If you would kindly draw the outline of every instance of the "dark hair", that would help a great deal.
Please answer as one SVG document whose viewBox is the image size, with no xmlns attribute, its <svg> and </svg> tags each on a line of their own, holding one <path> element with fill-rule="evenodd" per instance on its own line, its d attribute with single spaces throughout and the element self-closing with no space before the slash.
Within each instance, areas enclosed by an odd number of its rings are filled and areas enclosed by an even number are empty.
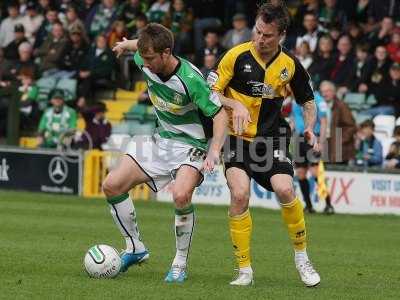
<svg viewBox="0 0 400 300">
<path fill-rule="evenodd" d="M 360 127 L 360 129 L 367 128 L 368 128 L 368 127 L 373 129 L 373 130 L 375 129 L 375 125 L 373 121 L 369 119 L 364 121 L 359 125 Z"/>
<path fill-rule="evenodd" d="M 393 136 L 399 136 L 400 134 L 400 125 L 399 125 L 395 126 L 395 127 L 393 131 Z"/>
<path fill-rule="evenodd" d="M 165 49 L 169 48 L 171 53 L 174 46 L 174 41 L 172 32 L 162 25 L 155 23 L 151 23 L 145 26 L 140 33 L 137 45 L 140 53 L 146 52 L 152 49 L 157 53 L 162 53 Z"/>
<path fill-rule="evenodd" d="M 369 52 L 370 48 L 370 45 L 367 43 L 361 43 L 356 45 L 356 50 L 358 50 L 364 52 Z"/>
<path fill-rule="evenodd" d="M 289 13 L 284 3 L 278 0 L 273 4 L 270 2 L 265 3 L 258 8 L 256 19 L 261 18 L 262 22 L 269 23 L 275 22 L 278 26 L 279 33 L 283 33 L 288 28 L 290 20 Z"/>
</svg>

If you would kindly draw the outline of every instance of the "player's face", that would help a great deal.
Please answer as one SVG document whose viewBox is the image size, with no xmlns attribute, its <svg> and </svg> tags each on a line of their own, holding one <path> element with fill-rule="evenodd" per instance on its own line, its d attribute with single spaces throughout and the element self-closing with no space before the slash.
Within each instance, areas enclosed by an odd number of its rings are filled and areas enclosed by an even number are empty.
<svg viewBox="0 0 400 300">
<path fill-rule="evenodd" d="M 279 43 L 282 37 L 282 33 L 279 33 L 278 26 L 276 22 L 268 23 L 263 22 L 260 18 L 258 18 L 255 25 L 253 38 L 256 50 L 258 51 L 260 55 L 268 55 L 275 52 L 279 48 Z"/>
<path fill-rule="evenodd" d="M 167 62 L 169 55 L 166 51 L 162 53 L 158 53 L 153 50 L 154 49 L 149 49 L 148 51 L 144 53 L 140 53 L 141 56 L 144 62 L 144 66 L 148 68 L 152 73 L 163 73 L 163 71 Z"/>
</svg>

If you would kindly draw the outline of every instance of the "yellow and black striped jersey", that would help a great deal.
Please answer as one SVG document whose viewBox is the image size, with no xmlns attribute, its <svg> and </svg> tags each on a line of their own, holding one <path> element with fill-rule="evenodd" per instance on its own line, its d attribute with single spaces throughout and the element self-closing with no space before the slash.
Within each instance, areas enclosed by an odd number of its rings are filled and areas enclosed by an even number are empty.
<svg viewBox="0 0 400 300">
<path fill-rule="evenodd" d="M 294 95 L 297 103 L 301 104 L 314 99 L 312 88 L 310 82 L 310 77 L 298 60 L 284 49 L 281 48 L 279 52 L 271 59 L 269 63 L 265 63 L 258 54 L 254 46 L 253 42 L 248 42 L 239 45 L 229 50 L 220 58 L 215 72 L 211 72 L 208 77 L 208 81 L 215 91 L 222 93 L 227 97 L 232 98 L 239 101 L 246 106 L 249 111 L 252 120 L 247 129 L 240 137 L 250 141 L 256 136 L 269 137 L 290 136 L 289 124 L 281 117 L 281 109 L 284 98 L 287 96 L 289 86 Z M 230 111 L 228 111 L 230 118 L 230 134 L 234 135 L 232 128 L 232 120 Z"/>
</svg>

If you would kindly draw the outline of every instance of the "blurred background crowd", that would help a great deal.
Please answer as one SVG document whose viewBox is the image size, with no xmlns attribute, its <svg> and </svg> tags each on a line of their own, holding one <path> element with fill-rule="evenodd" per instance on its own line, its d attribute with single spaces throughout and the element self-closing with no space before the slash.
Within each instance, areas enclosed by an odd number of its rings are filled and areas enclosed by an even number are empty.
<svg viewBox="0 0 400 300">
<path fill-rule="evenodd" d="M 18 125 L 21 136 L 37 136 L 38 147 L 56 147 L 62 134 L 77 127 L 81 119 L 86 133 L 75 139 L 75 147 L 102 149 L 113 134 L 130 134 L 135 123 L 128 124 L 137 114 L 147 115 L 149 111 L 140 107 L 148 102 L 148 97 L 143 89 L 136 90 L 142 78 L 133 63 L 131 54 L 116 58 L 110 49 L 123 38 L 135 38 L 148 22 L 159 22 L 171 29 L 175 37 L 175 54 L 192 61 L 206 77 L 224 51 L 240 43 L 251 40 L 257 5 L 264 1 L 238 0 L 84 0 L 79 1 L 65 0 L 1 1 L 0 11 L 0 138 L 6 135 L 11 118 L 19 119 Z M 400 168 L 400 58 L 400 0 L 287 0 L 286 3 L 293 19 L 282 45 L 295 54 L 311 77 L 316 92 L 328 106 L 327 118 L 328 126 L 326 135 L 329 141 L 329 159 L 335 160 L 336 143 L 341 143 L 343 150 L 341 161 L 347 164 L 392 168 Z M 105 116 L 112 115 L 117 103 L 121 102 L 116 91 L 132 91 L 132 96 L 142 104 L 135 103 L 117 120 L 107 120 Z M 287 99 L 282 113 L 290 119 L 291 113 L 291 100 Z M 10 101 L 18 101 L 18 116 L 10 113 Z M 332 133 L 339 128 L 342 134 L 339 142 Z M 103 91 L 111 91 L 111 96 L 104 96 Z"/>
</svg>

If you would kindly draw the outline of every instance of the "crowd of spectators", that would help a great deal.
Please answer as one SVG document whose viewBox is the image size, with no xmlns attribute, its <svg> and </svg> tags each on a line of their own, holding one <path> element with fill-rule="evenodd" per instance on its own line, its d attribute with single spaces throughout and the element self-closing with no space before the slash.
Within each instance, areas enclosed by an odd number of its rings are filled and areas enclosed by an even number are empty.
<svg viewBox="0 0 400 300">
<path fill-rule="evenodd" d="M 60 87 L 59 82 L 63 80 L 63 107 L 67 106 L 82 115 L 94 107 L 94 111 L 99 110 L 94 91 L 100 88 L 113 89 L 117 87 L 130 88 L 135 74 L 135 68 L 129 55 L 117 59 L 110 49 L 124 37 L 134 38 L 148 22 L 159 22 L 170 28 L 175 37 L 174 53 L 195 63 L 206 77 L 221 55 L 226 50 L 240 43 L 250 41 L 257 5 L 265 1 L 239 0 L 86 0 L 79 1 L 65 0 L 20 0 L 16 1 L 4 1 L 0 4 L 0 95 L 5 94 L 1 91 L 16 84 L 21 94 L 22 129 L 37 128 L 49 104 L 52 89 Z M 376 100 L 376 104 L 359 113 L 370 119 L 381 113 L 400 117 L 400 0 L 287 0 L 286 3 L 293 19 L 282 44 L 293 53 L 310 73 L 315 89 L 320 92 L 332 109 L 332 128 L 346 128 L 346 133 L 342 139 L 348 150 L 344 152 L 343 161 L 357 161 L 358 152 L 365 153 L 375 146 L 375 142 L 363 143 L 358 141 L 370 139 L 371 122 L 363 124 L 359 129 L 343 99 L 349 93 L 364 94 L 366 99 L 372 95 Z M 399 166 L 394 161 L 399 142 L 395 142 L 388 155 L 391 166 Z M 0 97 L 0 119 L 6 115 L 7 97 Z M 0 136 L 4 136 L 6 122 L 0 121 Z"/>
</svg>

